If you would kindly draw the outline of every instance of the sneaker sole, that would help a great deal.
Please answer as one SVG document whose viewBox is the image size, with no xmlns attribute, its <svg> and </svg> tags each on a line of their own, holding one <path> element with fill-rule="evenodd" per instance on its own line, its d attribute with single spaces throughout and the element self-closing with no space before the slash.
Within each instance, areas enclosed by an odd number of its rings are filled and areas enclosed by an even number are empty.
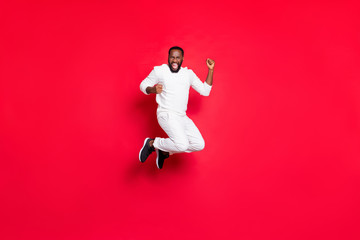
<svg viewBox="0 0 360 240">
<path fill-rule="evenodd" d="M 159 153 L 158 149 L 154 149 L 156 150 L 157 157 L 156 160 L 156 164 L 158 169 L 162 169 L 159 167 L 158 159 L 159 161 Z"/>
<path fill-rule="evenodd" d="M 141 153 L 146 145 L 147 140 L 151 138 L 146 138 L 144 141 L 143 147 L 141 149 L 139 153 L 139 161 L 143 163 L 141 160 Z"/>
</svg>

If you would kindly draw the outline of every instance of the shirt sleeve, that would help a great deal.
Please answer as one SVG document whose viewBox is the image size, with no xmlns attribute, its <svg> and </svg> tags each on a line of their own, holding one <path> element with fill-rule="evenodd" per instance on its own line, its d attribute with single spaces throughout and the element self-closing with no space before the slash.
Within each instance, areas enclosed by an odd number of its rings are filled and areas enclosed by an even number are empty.
<svg viewBox="0 0 360 240">
<path fill-rule="evenodd" d="M 147 86 L 148 87 L 152 87 L 156 84 L 158 83 L 158 78 L 155 69 L 155 67 L 146 78 L 142 81 L 140 85 L 140 89 L 144 94 L 149 95 L 146 91 Z"/>
<path fill-rule="evenodd" d="M 206 82 L 202 82 L 191 69 L 190 74 L 191 84 L 192 88 L 196 90 L 199 94 L 205 96 L 209 96 L 211 91 L 212 86 L 208 85 Z"/>
</svg>

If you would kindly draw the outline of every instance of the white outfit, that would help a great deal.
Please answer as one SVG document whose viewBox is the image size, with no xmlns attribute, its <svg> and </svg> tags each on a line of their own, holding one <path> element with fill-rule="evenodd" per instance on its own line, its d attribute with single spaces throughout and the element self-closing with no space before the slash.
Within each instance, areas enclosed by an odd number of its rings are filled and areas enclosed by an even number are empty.
<svg viewBox="0 0 360 240">
<path fill-rule="evenodd" d="M 207 96 L 210 94 L 211 86 L 199 79 L 194 72 L 186 67 L 182 68 L 176 73 L 171 72 L 169 67 L 166 63 L 162 65 L 154 67 L 151 73 L 141 82 L 140 87 L 141 91 L 148 95 L 146 88 L 159 84 L 163 85 L 163 89 L 162 93 L 156 95 L 156 102 L 158 103 L 157 116 L 159 124 L 169 137 L 170 138 L 155 138 L 154 147 L 163 151 L 172 153 L 181 152 L 188 152 L 199 151 L 204 148 L 204 141 L 198 129 L 190 118 L 187 117 L 186 113 L 190 86 L 202 95 Z"/>
</svg>

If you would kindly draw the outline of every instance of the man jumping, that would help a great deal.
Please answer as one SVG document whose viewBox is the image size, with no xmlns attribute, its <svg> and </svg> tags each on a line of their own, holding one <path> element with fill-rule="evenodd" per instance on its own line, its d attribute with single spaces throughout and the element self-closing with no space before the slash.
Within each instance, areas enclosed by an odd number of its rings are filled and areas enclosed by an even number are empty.
<svg viewBox="0 0 360 240">
<path fill-rule="evenodd" d="M 204 140 L 200 132 L 194 123 L 186 114 L 190 86 L 203 96 L 209 96 L 213 82 L 213 75 L 215 62 L 208 58 L 206 62 L 208 69 L 208 74 L 205 82 L 203 82 L 196 76 L 194 72 L 186 67 L 181 67 L 184 57 L 184 52 L 182 48 L 175 46 L 169 49 L 168 58 L 168 64 L 164 64 L 160 66 L 156 66 L 146 78 L 140 83 L 140 90 L 147 95 L 151 93 L 156 94 L 156 101 L 158 105 L 157 112 L 157 119 L 160 126 L 165 131 L 169 138 L 161 138 L 157 137 L 154 139 L 146 138 L 139 154 L 139 160 L 143 163 L 154 150 L 157 154 L 156 163 L 160 170 L 163 166 L 164 160 L 169 157 L 169 154 L 185 152 L 191 152 L 203 150 L 205 144 Z"/>
</svg>

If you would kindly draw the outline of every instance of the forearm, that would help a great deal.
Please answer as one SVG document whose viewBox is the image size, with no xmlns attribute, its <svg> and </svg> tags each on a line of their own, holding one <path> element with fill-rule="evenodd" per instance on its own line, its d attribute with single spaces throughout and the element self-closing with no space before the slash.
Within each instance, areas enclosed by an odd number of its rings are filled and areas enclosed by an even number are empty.
<svg viewBox="0 0 360 240">
<path fill-rule="evenodd" d="M 162 84 L 156 84 L 155 86 L 151 87 L 150 86 L 146 88 L 146 90 L 147 94 L 151 94 L 151 93 L 155 94 L 159 94 L 162 93 L 163 88 Z"/>
<path fill-rule="evenodd" d="M 213 82 L 213 75 L 214 69 L 209 69 L 208 72 L 208 74 L 205 82 L 209 85 L 212 86 Z"/>
<path fill-rule="evenodd" d="M 156 87 L 154 86 L 152 87 L 148 87 L 146 88 L 146 92 L 149 94 L 153 93 L 156 94 Z"/>
</svg>

